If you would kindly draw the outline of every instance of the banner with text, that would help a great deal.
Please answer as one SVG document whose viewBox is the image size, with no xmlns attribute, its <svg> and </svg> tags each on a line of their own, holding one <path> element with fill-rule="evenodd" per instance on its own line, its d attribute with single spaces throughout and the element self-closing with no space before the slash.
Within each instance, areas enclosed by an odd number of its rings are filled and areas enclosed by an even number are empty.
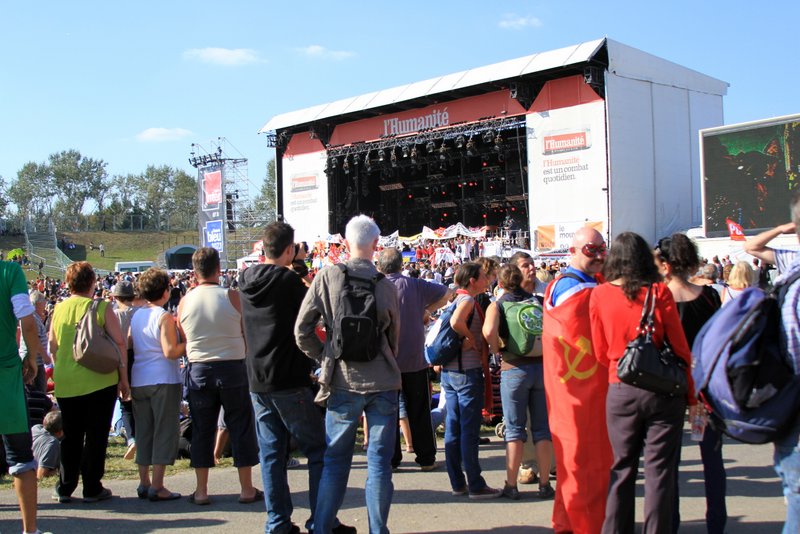
<svg viewBox="0 0 800 534">
<path fill-rule="evenodd" d="M 329 234 L 328 179 L 324 171 L 326 160 L 326 151 L 321 151 L 284 157 L 282 161 L 283 195 L 283 212 L 285 221 L 293 226 L 295 232 L 295 241 L 315 242 Z"/>
<path fill-rule="evenodd" d="M 525 113 L 525 108 L 512 98 L 508 89 L 493 92 L 393 114 L 388 114 L 343 124 L 336 126 L 330 140 L 330 146 L 342 145 L 362 141 L 368 142 L 388 137 L 414 134 L 423 130 L 432 130 L 466 122 L 474 122 L 486 117 L 508 117 Z"/>
<path fill-rule="evenodd" d="M 558 225 L 575 225 L 574 221 L 596 221 L 607 230 L 608 213 L 605 108 L 603 100 L 570 107 L 534 113 L 527 115 L 530 206 L 530 227 L 534 229 Z M 564 244 L 554 234 L 552 239 L 546 239 L 536 246 L 536 250 L 548 250 Z"/>
<path fill-rule="evenodd" d="M 221 265 L 225 268 L 227 264 L 227 258 L 225 242 L 225 211 L 224 172 L 222 166 L 216 165 L 202 168 L 198 172 L 198 214 L 200 241 L 202 247 L 213 247 L 219 252 Z"/>
</svg>

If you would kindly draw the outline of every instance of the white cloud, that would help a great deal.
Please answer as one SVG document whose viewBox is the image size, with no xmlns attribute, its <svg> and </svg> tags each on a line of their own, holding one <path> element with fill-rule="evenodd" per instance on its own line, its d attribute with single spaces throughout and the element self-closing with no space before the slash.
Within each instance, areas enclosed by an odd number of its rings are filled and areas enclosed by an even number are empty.
<svg viewBox="0 0 800 534">
<path fill-rule="evenodd" d="M 136 139 L 141 142 L 166 142 L 180 140 L 194 134 L 189 130 L 181 128 L 168 128 L 154 127 L 152 128 L 148 128 L 137 134 Z"/>
<path fill-rule="evenodd" d="M 331 50 L 319 45 L 312 45 L 296 49 L 302 54 L 308 57 L 322 59 L 338 61 L 353 57 L 355 54 L 349 51 L 343 51 Z"/>
<path fill-rule="evenodd" d="M 224 66 L 240 66 L 255 63 L 264 62 L 259 57 L 255 50 L 243 48 L 233 49 L 209 47 L 210 48 L 195 48 L 184 51 L 183 56 L 186 59 Z"/>
<path fill-rule="evenodd" d="M 520 30 L 527 28 L 537 28 L 542 26 L 543 24 L 539 18 L 531 16 L 520 16 L 513 14 L 507 14 L 498 23 L 498 27 L 503 29 Z"/>
</svg>

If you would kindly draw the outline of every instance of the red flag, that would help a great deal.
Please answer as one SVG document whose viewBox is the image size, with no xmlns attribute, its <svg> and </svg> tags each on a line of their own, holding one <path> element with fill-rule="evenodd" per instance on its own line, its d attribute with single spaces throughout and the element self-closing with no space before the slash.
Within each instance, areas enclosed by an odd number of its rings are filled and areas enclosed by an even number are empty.
<svg viewBox="0 0 800 534">
<path fill-rule="evenodd" d="M 736 241 L 744 241 L 746 240 L 744 232 L 742 226 L 738 224 L 729 218 L 726 218 L 726 223 L 728 227 L 730 235 L 730 239 Z"/>
<path fill-rule="evenodd" d="M 554 282 L 546 290 L 543 322 L 544 376 L 549 422 L 555 451 L 558 480 L 552 520 L 555 533 L 600 534 L 605 514 L 605 507 L 613 455 L 608 437 L 605 409 L 608 380 L 607 368 L 599 364 L 593 352 L 588 311 L 588 304 L 591 288 L 583 289 L 554 308 L 549 305 Z"/>
</svg>

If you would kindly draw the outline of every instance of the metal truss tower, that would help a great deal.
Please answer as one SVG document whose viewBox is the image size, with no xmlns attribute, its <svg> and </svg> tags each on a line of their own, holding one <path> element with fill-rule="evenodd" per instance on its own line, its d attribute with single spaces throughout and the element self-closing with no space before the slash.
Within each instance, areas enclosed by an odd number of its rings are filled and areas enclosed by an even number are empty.
<svg viewBox="0 0 800 534">
<path fill-rule="evenodd" d="M 225 243 L 227 262 L 222 268 L 236 269 L 236 259 L 252 253 L 254 243 L 262 238 L 264 226 L 268 223 L 267 213 L 256 204 L 257 188 L 249 179 L 247 159 L 223 137 L 219 137 L 216 141 L 211 143 L 211 150 L 207 151 L 201 145 L 193 143 L 189 162 L 198 169 L 214 164 L 221 165 L 223 172 L 225 199 Z"/>
</svg>

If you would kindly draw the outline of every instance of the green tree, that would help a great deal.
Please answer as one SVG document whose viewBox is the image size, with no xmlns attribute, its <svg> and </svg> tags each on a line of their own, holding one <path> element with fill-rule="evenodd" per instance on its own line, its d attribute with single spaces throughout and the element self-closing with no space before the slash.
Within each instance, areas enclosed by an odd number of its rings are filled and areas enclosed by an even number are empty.
<svg viewBox="0 0 800 534">
<path fill-rule="evenodd" d="M 196 217 L 197 205 L 196 201 L 197 191 L 196 181 L 184 171 L 175 169 L 169 166 L 154 166 L 150 165 L 142 174 L 129 176 L 126 184 L 130 189 L 130 196 L 131 204 L 141 211 L 145 218 L 145 225 L 158 230 L 170 227 L 182 227 L 186 228 L 196 225 Z"/>
<path fill-rule="evenodd" d="M 198 192 L 198 187 L 196 178 L 181 170 L 177 170 L 173 177 L 173 188 L 172 193 L 174 206 L 170 222 L 171 227 L 182 229 L 197 228 Z"/>
<path fill-rule="evenodd" d="M 97 201 L 98 194 L 102 199 L 105 195 L 106 189 L 104 183 L 107 179 L 106 163 L 102 160 L 96 160 L 82 156 L 79 151 L 73 149 L 50 155 L 47 167 L 49 175 L 53 185 L 59 194 L 57 215 L 68 220 L 79 220 L 87 201 L 92 200 Z"/>
<path fill-rule="evenodd" d="M 274 158 L 268 161 L 266 168 L 266 175 L 255 201 L 255 206 L 256 212 L 259 216 L 264 218 L 267 223 L 274 221 L 277 215 L 277 186 L 276 163 Z"/>
<path fill-rule="evenodd" d="M 0 176 L 0 217 L 4 217 L 6 215 L 6 211 L 9 201 L 8 193 L 5 182 L 2 176 Z"/>
<path fill-rule="evenodd" d="M 30 218 L 35 222 L 44 221 L 51 215 L 56 191 L 47 166 L 43 163 L 28 162 L 18 171 L 16 180 L 8 187 L 8 198 L 16 206 L 17 212 L 23 219 Z"/>
</svg>

